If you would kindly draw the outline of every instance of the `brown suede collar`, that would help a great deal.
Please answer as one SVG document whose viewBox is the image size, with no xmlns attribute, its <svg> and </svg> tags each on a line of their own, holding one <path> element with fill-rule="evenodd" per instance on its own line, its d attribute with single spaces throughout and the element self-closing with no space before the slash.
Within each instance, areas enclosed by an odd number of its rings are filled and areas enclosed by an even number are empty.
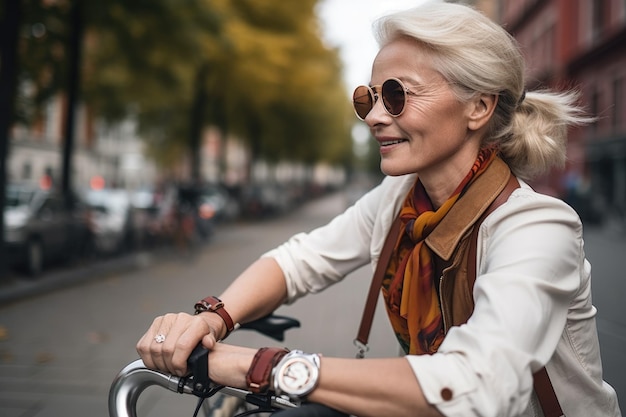
<svg viewBox="0 0 626 417">
<path fill-rule="evenodd" d="M 427 244 L 435 254 L 445 261 L 449 260 L 460 241 L 505 187 L 511 174 L 509 167 L 498 156 L 492 162 L 485 172 L 478 177 L 465 193 L 454 205 L 447 214 L 425 240 Z"/>
</svg>

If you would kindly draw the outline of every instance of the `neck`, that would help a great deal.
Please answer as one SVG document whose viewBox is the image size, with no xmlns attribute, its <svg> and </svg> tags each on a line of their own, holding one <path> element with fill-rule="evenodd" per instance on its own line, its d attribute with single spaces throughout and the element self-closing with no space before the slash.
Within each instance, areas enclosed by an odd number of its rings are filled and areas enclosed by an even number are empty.
<svg viewBox="0 0 626 417">
<path fill-rule="evenodd" d="M 453 161 L 449 161 L 426 173 L 417 173 L 432 203 L 435 211 L 445 203 L 454 192 L 457 187 L 469 172 L 477 158 L 478 152 L 473 153 L 469 153 L 462 158 L 457 158 Z"/>
</svg>

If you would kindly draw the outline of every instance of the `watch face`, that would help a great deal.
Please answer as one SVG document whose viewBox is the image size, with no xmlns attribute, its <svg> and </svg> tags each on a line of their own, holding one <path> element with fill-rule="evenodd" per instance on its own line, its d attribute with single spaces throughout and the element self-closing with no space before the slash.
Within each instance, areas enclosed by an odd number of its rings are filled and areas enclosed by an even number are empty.
<svg viewBox="0 0 626 417">
<path fill-rule="evenodd" d="M 316 384 L 319 372 L 318 367 L 310 360 L 300 357 L 295 357 L 288 360 L 279 368 L 275 378 L 277 379 L 280 390 L 289 395 L 298 396 L 306 395 L 312 391 Z"/>
</svg>

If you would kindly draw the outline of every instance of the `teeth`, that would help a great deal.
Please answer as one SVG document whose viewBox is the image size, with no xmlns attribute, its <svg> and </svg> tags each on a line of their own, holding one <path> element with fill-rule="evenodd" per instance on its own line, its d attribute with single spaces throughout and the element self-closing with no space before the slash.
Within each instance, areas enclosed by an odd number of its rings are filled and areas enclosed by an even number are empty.
<svg viewBox="0 0 626 417">
<path fill-rule="evenodd" d="M 380 143 L 382 147 L 383 146 L 387 146 L 397 144 L 403 142 L 403 140 L 394 140 L 392 141 L 384 141 Z"/>
</svg>

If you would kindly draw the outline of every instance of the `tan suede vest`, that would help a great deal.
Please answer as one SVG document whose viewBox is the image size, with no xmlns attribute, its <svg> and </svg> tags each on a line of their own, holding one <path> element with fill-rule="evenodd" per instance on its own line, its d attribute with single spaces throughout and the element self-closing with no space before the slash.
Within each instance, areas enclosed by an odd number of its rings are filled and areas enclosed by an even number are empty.
<svg viewBox="0 0 626 417">
<path fill-rule="evenodd" d="M 482 175 L 480 175 L 462 197 L 455 204 L 426 239 L 426 243 L 435 255 L 435 270 L 439 279 L 439 293 L 445 334 L 453 326 L 458 326 L 467 322 L 474 309 L 473 288 L 477 273 L 476 252 L 478 230 L 484 218 L 506 201 L 515 188 L 519 188 L 519 183 L 505 163 L 500 158 L 496 158 Z M 400 221 L 397 217 L 385 243 L 373 280 L 360 328 L 355 343 L 362 349 L 356 357 L 363 357 L 364 348 L 366 348 L 378 291 L 395 241 L 400 229 Z M 557 417 L 563 414 L 545 367 L 533 374 L 534 382 L 534 390 L 545 417 Z"/>
<path fill-rule="evenodd" d="M 475 248 L 478 229 L 485 215 L 489 213 L 492 205 L 507 186 L 512 187 L 511 191 L 519 185 L 515 179 L 515 185 L 510 184 L 511 174 L 510 169 L 500 158 L 496 158 L 482 175 L 480 175 L 426 239 L 425 242 L 439 259 L 436 259 L 436 270 L 439 275 L 439 290 L 445 333 L 450 327 L 465 323 L 472 314 L 474 306 L 472 291 L 476 274 Z M 503 195 L 504 199 L 508 198 L 510 192 Z M 468 269 L 474 267 L 474 272 Z"/>
</svg>

